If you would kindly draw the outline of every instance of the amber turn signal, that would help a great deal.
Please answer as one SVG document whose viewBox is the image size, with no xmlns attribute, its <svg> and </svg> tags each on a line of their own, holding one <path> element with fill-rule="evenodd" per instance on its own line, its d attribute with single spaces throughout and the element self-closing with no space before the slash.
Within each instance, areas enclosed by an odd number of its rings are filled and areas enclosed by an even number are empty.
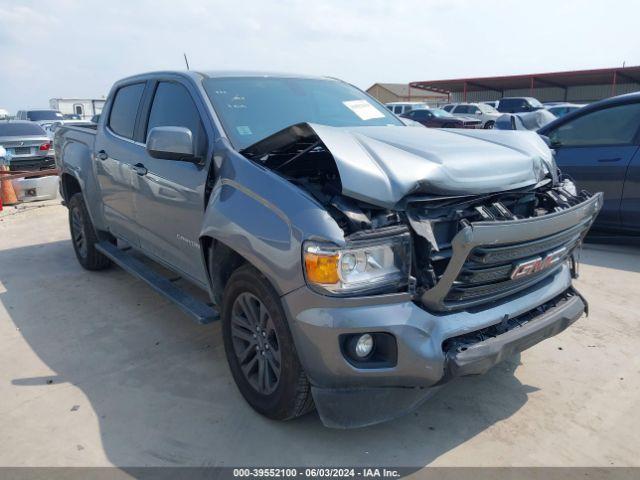
<svg viewBox="0 0 640 480">
<path fill-rule="evenodd" d="M 339 254 L 318 254 L 309 252 L 305 252 L 304 256 L 307 281 L 318 284 L 335 284 L 339 281 L 338 268 Z"/>
</svg>

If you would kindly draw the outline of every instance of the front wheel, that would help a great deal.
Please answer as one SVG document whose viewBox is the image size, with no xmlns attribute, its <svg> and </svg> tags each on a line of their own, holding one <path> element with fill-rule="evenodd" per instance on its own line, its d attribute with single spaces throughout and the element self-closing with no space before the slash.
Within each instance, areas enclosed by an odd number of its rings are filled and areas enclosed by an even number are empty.
<svg viewBox="0 0 640 480">
<path fill-rule="evenodd" d="M 243 266 L 233 273 L 224 291 L 222 305 L 222 329 L 226 356 L 234 379 L 245 400 L 258 412 L 272 419 L 283 420 L 291 419 L 303 415 L 314 408 L 308 379 L 300 363 L 286 319 L 278 296 L 265 277 L 251 266 Z"/>
<path fill-rule="evenodd" d="M 96 234 L 85 204 L 84 199 L 81 193 L 75 193 L 68 202 L 68 211 L 71 239 L 76 256 L 80 264 L 87 270 L 102 270 L 108 268 L 111 264 L 110 260 L 94 248 L 99 241 Z"/>
</svg>

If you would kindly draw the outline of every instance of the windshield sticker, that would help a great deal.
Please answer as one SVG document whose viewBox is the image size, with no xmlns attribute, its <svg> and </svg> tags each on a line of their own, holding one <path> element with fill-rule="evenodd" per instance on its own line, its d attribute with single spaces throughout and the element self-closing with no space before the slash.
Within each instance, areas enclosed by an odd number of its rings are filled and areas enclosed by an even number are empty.
<svg viewBox="0 0 640 480">
<path fill-rule="evenodd" d="M 236 128 L 240 136 L 241 135 L 252 135 L 252 132 L 249 126 L 237 126 Z"/>
<path fill-rule="evenodd" d="M 371 104 L 365 100 L 354 100 L 350 101 L 344 101 L 343 104 L 357 115 L 360 119 L 365 120 L 380 118 L 384 118 L 385 115 L 377 109 Z"/>
</svg>

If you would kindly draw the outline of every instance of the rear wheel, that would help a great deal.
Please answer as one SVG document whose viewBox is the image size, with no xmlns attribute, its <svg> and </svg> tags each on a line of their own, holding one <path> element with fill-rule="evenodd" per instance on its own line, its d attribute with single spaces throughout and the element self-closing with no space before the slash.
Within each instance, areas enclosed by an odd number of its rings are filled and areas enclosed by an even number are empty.
<svg viewBox="0 0 640 480">
<path fill-rule="evenodd" d="M 493 129 L 495 125 L 495 122 L 493 121 L 487 121 L 484 126 L 483 128 L 486 129 Z"/>
<path fill-rule="evenodd" d="M 225 289 L 222 303 L 223 337 L 227 359 L 234 379 L 240 391 L 248 403 L 258 412 L 270 418 L 281 420 L 291 419 L 303 415 L 314 408 L 308 379 L 299 361 L 290 331 L 278 296 L 265 277 L 251 266 L 243 266 L 233 273 Z"/>
<path fill-rule="evenodd" d="M 81 193 L 75 193 L 68 202 L 68 210 L 71 238 L 76 256 L 80 264 L 87 270 L 101 270 L 109 267 L 111 263 L 109 259 L 96 250 L 95 246 L 99 241 L 85 205 L 83 197 Z"/>
</svg>

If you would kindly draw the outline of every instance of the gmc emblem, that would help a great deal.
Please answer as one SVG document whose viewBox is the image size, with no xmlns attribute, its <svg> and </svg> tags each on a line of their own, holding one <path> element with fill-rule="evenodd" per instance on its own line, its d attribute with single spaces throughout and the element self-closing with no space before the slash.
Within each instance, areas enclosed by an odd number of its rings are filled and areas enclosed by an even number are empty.
<svg viewBox="0 0 640 480">
<path fill-rule="evenodd" d="M 563 247 L 549 253 L 544 257 L 538 257 L 515 265 L 510 277 L 513 280 L 519 279 L 539 272 L 549 268 L 558 263 L 566 252 L 567 248 Z"/>
</svg>

